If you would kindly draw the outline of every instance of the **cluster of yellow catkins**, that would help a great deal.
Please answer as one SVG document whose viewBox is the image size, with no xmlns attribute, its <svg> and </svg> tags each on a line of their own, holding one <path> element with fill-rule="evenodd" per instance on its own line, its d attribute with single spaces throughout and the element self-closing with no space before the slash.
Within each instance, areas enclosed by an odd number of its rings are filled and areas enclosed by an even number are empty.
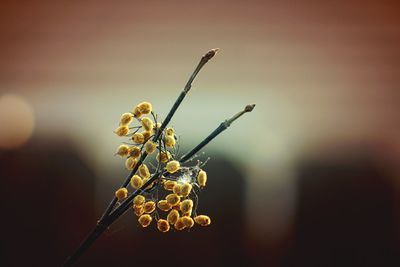
<svg viewBox="0 0 400 267">
<path fill-rule="evenodd" d="M 180 162 L 174 159 L 174 154 L 167 150 L 172 149 L 176 146 L 175 132 L 173 128 L 166 128 L 160 136 L 160 142 L 158 144 L 150 139 L 160 127 L 160 123 L 153 122 L 151 118 L 142 116 L 152 114 L 152 105 L 148 102 L 142 102 L 135 107 L 132 112 L 122 114 L 119 126 L 114 132 L 119 136 L 129 136 L 131 140 L 134 144 L 130 146 L 125 144 L 120 145 L 117 149 L 116 154 L 122 157 L 126 157 L 125 165 L 128 170 L 132 170 L 136 167 L 138 159 L 142 154 L 144 149 L 148 154 L 152 154 L 157 151 L 156 160 L 163 168 L 168 175 L 159 177 L 145 189 L 140 188 L 152 177 L 148 166 L 144 163 L 139 166 L 136 173 L 131 178 L 130 185 L 135 191 L 139 189 L 144 190 L 151 189 L 155 186 L 162 187 L 167 193 L 164 199 L 159 200 L 149 193 L 143 193 L 136 196 L 133 200 L 133 209 L 138 218 L 139 224 L 143 227 L 148 227 L 152 222 L 154 218 L 157 218 L 157 229 L 162 232 L 168 232 L 171 228 L 171 224 L 176 230 L 191 229 L 195 223 L 205 227 L 211 223 L 211 219 L 205 215 L 198 215 L 193 211 L 194 203 L 190 197 L 192 192 L 195 196 L 195 189 L 204 187 L 206 185 L 207 175 L 205 171 L 201 170 L 197 167 L 184 167 L 191 172 L 183 172 Z M 116 191 L 115 195 L 120 202 L 128 197 L 128 188 L 121 188 Z M 132 128 L 129 127 L 134 119 L 137 119 L 140 125 Z M 160 213 L 166 213 L 165 219 L 160 218 Z M 131 128 L 136 129 L 134 133 L 130 134 Z M 185 175 L 185 179 L 178 178 Z"/>
</svg>

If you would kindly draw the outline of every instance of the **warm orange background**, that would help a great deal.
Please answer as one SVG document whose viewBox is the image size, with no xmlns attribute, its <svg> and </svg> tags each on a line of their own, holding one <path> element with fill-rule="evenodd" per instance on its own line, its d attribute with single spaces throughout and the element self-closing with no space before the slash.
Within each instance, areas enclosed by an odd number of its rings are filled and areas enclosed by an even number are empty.
<svg viewBox="0 0 400 267">
<path fill-rule="evenodd" d="M 150 100 L 159 114 L 164 117 L 202 54 L 214 47 L 222 48 L 217 56 L 204 68 L 172 122 L 181 136 L 183 150 L 192 147 L 221 122 L 249 103 L 258 104 L 253 113 L 242 118 L 203 151 L 217 162 L 223 159 L 237 170 L 239 196 L 233 195 L 229 178 L 215 164 L 215 179 L 221 179 L 215 191 L 203 192 L 202 199 L 238 198 L 241 231 L 234 227 L 225 235 L 243 234 L 238 242 L 243 249 L 243 261 L 252 266 L 365 266 L 361 257 L 371 264 L 385 258 L 388 267 L 399 249 L 399 199 L 400 157 L 400 4 L 396 1 L 99 1 L 61 1 L 12 1 L 0 3 L 0 135 L 1 178 L 6 181 L 3 191 L 6 198 L 13 196 L 7 188 L 20 188 L 22 196 L 4 201 L 13 216 L 4 226 L 3 231 L 26 233 L 17 240 L 31 240 L 33 247 L 43 248 L 41 259 L 50 241 L 54 250 L 44 265 L 58 265 L 91 227 L 125 174 L 122 161 L 112 156 L 120 140 L 112 134 L 120 115 L 142 100 Z M 118 244 L 111 243 L 125 235 L 123 246 L 130 246 L 141 230 L 120 231 L 101 242 L 86 259 L 86 264 L 108 264 L 105 259 L 119 261 Z M 43 196 L 50 195 L 58 199 L 51 210 L 51 222 L 45 219 L 33 230 L 26 226 L 31 214 L 21 221 L 18 207 L 28 198 L 43 210 L 53 200 Z M 15 266 L 27 260 L 17 256 L 21 244 L 11 242 L 12 234 L 4 238 L 4 263 Z M 344 244 L 348 244 L 349 254 L 337 252 L 336 262 L 323 255 L 328 263 L 319 264 L 319 257 L 302 252 L 323 248 L 340 252 Z M 76 203 L 64 202 L 84 183 L 91 192 Z M 74 210 L 81 201 L 85 203 L 81 208 L 84 224 L 73 223 Z M 65 161 L 79 174 L 71 172 L 57 177 Z M 136 223 L 133 217 L 114 226 L 127 228 Z M 49 233 L 42 233 L 43 222 L 58 226 Z M 228 217 L 236 214 L 218 210 L 218 216 Z M 333 201 L 316 208 L 312 203 L 325 203 L 327 197 Z M 58 210 L 60 206 L 70 211 L 68 216 Z M 379 245 L 390 254 L 379 254 Z M 220 264 L 227 264 L 227 259 L 220 255 Z M 321 230 L 316 225 L 332 224 Z M 359 230 L 360 236 L 346 237 Z M 224 239 L 223 234 L 207 238 Z M 365 232 L 358 227 L 367 223 Z M 326 239 L 316 238 L 328 232 Z M 210 232 L 222 233 L 218 227 Z M 40 252 L 34 249 L 30 258 Z M 104 251 L 113 251 L 106 258 Z M 211 203 L 207 210 L 214 210 Z M 47 218 L 44 211 L 40 218 Z"/>
</svg>

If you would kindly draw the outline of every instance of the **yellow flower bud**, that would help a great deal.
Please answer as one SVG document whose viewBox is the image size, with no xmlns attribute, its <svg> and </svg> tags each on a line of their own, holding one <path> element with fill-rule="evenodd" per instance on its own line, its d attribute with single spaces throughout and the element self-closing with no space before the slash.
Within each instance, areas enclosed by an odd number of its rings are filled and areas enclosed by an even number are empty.
<svg viewBox="0 0 400 267">
<path fill-rule="evenodd" d="M 128 155 L 129 151 L 129 147 L 126 145 L 120 145 L 117 149 L 116 154 L 120 156 L 120 157 L 124 157 Z"/>
<path fill-rule="evenodd" d="M 138 195 L 134 197 L 133 201 L 133 205 L 138 206 L 142 206 L 145 202 L 145 197 L 141 195 Z"/>
<path fill-rule="evenodd" d="M 177 205 L 180 201 L 180 197 L 176 194 L 170 194 L 166 196 L 166 201 L 172 206 L 173 206 Z"/>
<path fill-rule="evenodd" d="M 199 215 L 194 218 L 194 221 L 198 224 L 202 226 L 206 226 L 210 224 L 211 222 L 211 220 L 209 216 L 203 215 Z"/>
<path fill-rule="evenodd" d="M 143 185 L 143 181 L 141 177 L 137 175 L 133 175 L 131 178 L 130 182 L 131 186 L 135 189 L 139 189 Z"/>
<path fill-rule="evenodd" d="M 171 224 L 175 224 L 177 220 L 178 220 L 180 216 L 178 211 L 174 209 L 170 211 L 167 217 L 167 221 Z"/>
<path fill-rule="evenodd" d="M 169 153 L 168 151 L 166 152 L 162 151 L 160 154 L 159 152 L 156 158 L 158 162 L 164 163 L 168 162 L 171 157 L 170 151 Z M 161 161 L 160 159 L 161 157 Z"/>
<path fill-rule="evenodd" d="M 150 141 L 147 141 L 144 147 L 146 152 L 149 154 L 152 154 L 156 149 L 157 148 L 156 143 L 152 142 L 154 141 L 148 140 Z"/>
<path fill-rule="evenodd" d="M 181 219 L 183 218 L 179 218 L 174 225 L 174 228 L 177 230 L 182 230 L 186 227 L 183 220 Z"/>
<path fill-rule="evenodd" d="M 168 180 L 164 182 L 164 188 L 167 190 L 172 191 L 175 185 L 177 184 L 176 181 Z"/>
<path fill-rule="evenodd" d="M 180 193 L 183 197 L 187 197 L 190 193 L 192 189 L 192 185 L 188 183 L 185 183 L 181 185 L 180 189 Z"/>
<path fill-rule="evenodd" d="M 115 193 L 115 195 L 119 202 L 120 201 L 124 199 L 127 198 L 128 192 L 129 191 L 125 188 L 119 188 Z"/>
<path fill-rule="evenodd" d="M 143 206 L 145 214 L 146 213 L 151 213 L 155 210 L 156 206 L 155 202 L 153 201 L 150 201 L 146 202 Z"/>
<path fill-rule="evenodd" d="M 180 164 L 179 162 L 174 160 L 175 161 L 171 161 L 167 163 L 166 168 L 167 171 L 172 174 L 176 172 L 180 169 Z"/>
<path fill-rule="evenodd" d="M 173 138 L 174 134 L 174 129 L 169 127 L 169 128 L 166 129 L 165 134 L 168 136 L 172 136 Z"/>
<path fill-rule="evenodd" d="M 141 164 L 138 169 L 139 174 L 142 178 L 146 179 L 150 177 L 150 173 L 148 168 L 146 164 Z"/>
<path fill-rule="evenodd" d="M 132 158 L 136 158 L 135 159 L 140 157 L 141 153 L 141 151 L 139 147 L 135 146 L 131 146 L 129 149 L 129 154 Z"/>
<path fill-rule="evenodd" d="M 166 201 L 168 200 L 160 200 L 159 202 L 158 200 L 157 206 L 160 210 L 165 211 L 167 211 L 171 209 L 172 207 L 173 206 Z"/>
<path fill-rule="evenodd" d="M 136 106 L 133 111 L 134 116 L 137 118 L 139 118 L 142 114 L 139 109 L 138 106 Z"/>
<path fill-rule="evenodd" d="M 176 182 L 173 188 L 173 192 L 178 195 L 181 195 L 181 185 L 177 183 Z"/>
<path fill-rule="evenodd" d="M 113 132 L 119 136 L 126 136 L 129 132 L 129 128 L 127 126 L 124 125 L 120 126 Z"/>
<path fill-rule="evenodd" d="M 152 221 L 152 217 L 148 214 L 144 214 L 139 217 L 138 221 L 141 225 L 142 227 L 146 227 L 150 225 Z"/>
<path fill-rule="evenodd" d="M 144 209 L 142 205 L 138 206 L 133 206 L 135 215 L 137 216 L 141 216 L 144 212 Z"/>
<path fill-rule="evenodd" d="M 172 148 L 175 146 L 176 142 L 174 137 L 172 136 L 167 136 L 169 135 L 165 136 L 164 141 L 165 145 L 167 146 L 165 147 Z"/>
<path fill-rule="evenodd" d="M 120 119 L 120 125 L 123 126 L 127 126 L 131 123 L 133 119 L 133 115 L 130 113 L 123 113 Z"/>
<path fill-rule="evenodd" d="M 191 209 L 186 212 L 182 212 L 182 216 L 187 216 L 191 217 L 192 213 L 192 209 Z"/>
<path fill-rule="evenodd" d="M 159 231 L 164 232 L 168 232 L 170 230 L 170 226 L 167 220 L 161 219 L 159 219 L 157 223 L 157 227 Z"/>
<path fill-rule="evenodd" d="M 199 186 L 204 187 L 206 185 L 207 179 L 207 173 L 205 171 L 201 170 L 198 175 L 197 177 L 197 181 L 199 185 Z"/>
<path fill-rule="evenodd" d="M 140 144 L 144 143 L 145 138 L 144 137 L 142 133 L 135 133 L 134 135 L 133 133 L 132 140 L 132 141 L 138 144 Z"/>
<path fill-rule="evenodd" d="M 144 138 L 144 142 L 143 143 L 148 140 L 149 140 L 153 133 L 152 131 L 144 131 L 140 133 L 142 134 Z"/>
<path fill-rule="evenodd" d="M 189 212 L 193 207 L 193 201 L 191 199 L 187 199 L 183 201 L 180 204 L 180 210 L 183 212 Z"/>
<path fill-rule="evenodd" d="M 153 121 L 149 118 L 146 117 L 142 119 L 141 122 L 142 127 L 147 131 L 152 131 L 154 125 Z"/>
<path fill-rule="evenodd" d="M 128 158 L 127 158 L 125 162 L 125 166 L 128 170 L 132 170 L 136 165 L 137 163 L 136 159 L 135 159 L 131 157 L 130 157 Z"/>
<path fill-rule="evenodd" d="M 146 115 L 150 113 L 151 113 L 152 109 L 152 104 L 148 102 L 142 102 L 137 105 L 138 108 L 141 113 L 141 114 L 145 114 Z"/>
<path fill-rule="evenodd" d="M 184 223 L 186 228 L 190 228 L 194 226 L 194 222 L 192 218 L 188 216 L 183 216 L 182 219 L 183 223 Z"/>
</svg>

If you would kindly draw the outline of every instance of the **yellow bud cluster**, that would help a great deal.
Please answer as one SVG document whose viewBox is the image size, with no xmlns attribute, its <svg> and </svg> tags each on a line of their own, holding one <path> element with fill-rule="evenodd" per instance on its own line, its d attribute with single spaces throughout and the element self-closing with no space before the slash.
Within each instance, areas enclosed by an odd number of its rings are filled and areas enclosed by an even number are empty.
<svg viewBox="0 0 400 267">
<path fill-rule="evenodd" d="M 139 223 L 142 227 L 146 227 L 150 225 L 152 221 L 152 218 L 151 213 L 155 212 L 156 206 L 156 205 L 154 201 L 150 200 L 146 202 L 146 198 L 142 195 L 138 195 L 134 197 L 133 202 L 133 208 L 135 215 L 139 217 L 139 220 L 138 218 Z M 138 176 L 140 180 L 140 178 L 138 175 L 137 178 Z"/>
<path fill-rule="evenodd" d="M 116 135 L 129 138 L 131 142 L 122 144 L 117 148 L 115 154 L 125 159 L 125 167 L 129 170 L 137 170 L 130 179 L 130 185 L 136 192 L 140 191 L 144 195 L 137 195 L 133 198 L 132 207 L 141 227 L 148 227 L 155 219 L 157 228 L 161 233 L 169 232 L 171 228 L 179 231 L 192 228 L 196 224 L 207 227 L 212 221 L 207 215 L 196 215 L 197 198 L 190 199 L 199 189 L 205 187 L 207 180 L 207 173 L 199 168 L 200 164 L 192 167 L 181 166 L 181 162 L 175 160 L 175 149 L 177 142 L 175 131 L 171 126 L 161 132 L 157 132 L 161 129 L 162 124 L 156 121 L 156 116 L 152 111 L 152 104 L 148 102 L 141 102 L 135 106 L 131 112 L 123 113 L 119 120 L 119 125 L 114 131 Z M 147 164 L 143 161 L 146 154 L 153 154 L 158 163 L 157 171 L 164 172 L 165 177 L 161 175 L 149 184 L 152 175 Z M 128 191 L 126 187 L 116 190 L 115 195 L 118 201 L 122 201 L 128 197 Z M 164 188 L 166 193 L 162 198 L 158 198 L 159 188 Z M 139 126 L 129 126 L 135 120 L 139 122 Z M 159 139 L 151 139 L 156 133 Z M 152 115 L 155 121 L 151 120 Z M 163 219 L 162 214 L 166 215 Z M 134 129 L 132 133 L 129 132 Z"/>
</svg>

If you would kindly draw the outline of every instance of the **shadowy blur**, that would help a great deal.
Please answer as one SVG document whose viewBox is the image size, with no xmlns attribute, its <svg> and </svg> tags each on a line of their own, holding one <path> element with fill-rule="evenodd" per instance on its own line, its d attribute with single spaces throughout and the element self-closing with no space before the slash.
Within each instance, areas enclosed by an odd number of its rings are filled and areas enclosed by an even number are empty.
<svg viewBox="0 0 400 267">
<path fill-rule="evenodd" d="M 1 243 L 1 253 L 0 266 L 21 266 L 25 265 L 38 266 L 55 266 L 60 265 L 66 255 L 66 251 L 70 251 L 77 244 L 96 221 L 93 198 L 94 200 L 95 177 L 93 173 L 82 161 L 71 143 L 63 138 L 53 140 L 33 139 L 21 149 L 0 153 L 0 175 L 2 183 L 0 190 L 2 201 L 2 209 L 3 213 L 1 223 L 2 234 Z"/>
<path fill-rule="evenodd" d="M 49 140 L 45 142 L 36 140 L 35 144 L 27 144 L 25 149 L 0 155 L 0 174 L 6 186 L 2 186 L 0 193 L 4 199 L 3 204 L 8 200 L 13 201 L 1 209 L 5 216 L 1 226 L 4 230 L 1 240 L 1 266 L 20 266 L 24 265 L 41 266 L 58 266 L 73 251 L 87 233 L 94 225 L 96 221 L 93 199 L 94 191 L 94 176 L 77 156 L 74 148 L 66 142 Z M 171 232 L 163 235 L 155 229 L 154 224 L 147 229 L 141 229 L 133 212 L 129 212 L 119 222 L 114 224 L 81 260 L 78 266 L 132 266 L 132 263 L 139 264 L 185 266 L 204 266 L 206 260 L 210 266 L 233 265 L 245 266 L 249 260 L 244 241 L 244 201 L 245 183 L 242 175 L 233 165 L 219 158 L 209 163 L 206 168 L 209 176 L 216 178 L 208 180 L 207 187 L 199 195 L 198 214 L 208 214 L 212 219 L 212 225 L 208 227 L 195 227 L 188 232 Z M 229 179 L 229 187 L 224 186 Z M 226 187 L 222 193 L 220 189 Z"/>
<path fill-rule="evenodd" d="M 393 177 L 389 176 L 376 159 L 374 152 L 364 147 L 350 146 L 339 150 L 338 154 L 304 160 L 299 166 L 298 185 L 299 189 L 298 206 L 294 227 L 293 240 L 283 266 L 399 266 L 400 262 L 399 256 L 398 219 L 396 212 L 396 194 Z"/>
<path fill-rule="evenodd" d="M 2 208 L 0 266 L 59 266 L 73 251 L 94 225 L 126 174 L 123 160 L 112 155 L 123 140 L 113 134 L 121 114 L 130 111 L 138 103 L 145 100 L 152 102 L 155 111 L 163 120 L 201 56 L 211 48 L 221 47 L 218 53 L 202 70 L 171 122 L 179 136 L 182 153 L 195 146 L 223 121 L 251 103 L 258 104 L 253 112 L 242 117 L 203 150 L 211 159 L 206 168 L 209 173 L 208 187 L 200 195 L 200 211 L 212 216 L 212 226 L 179 233 L 160 234 L 153 229 L 141 229 L 137 225 L 135 216 L 130 212 L 113 225 L 82 258 L 78 266 L 186 265 L 279 267 L 309 266 L 400 266 L 400 119 L 400 6 L 399 1 L 268 1 L 253 0 L 247 1 L 117 1 L 2 1 L 0 12 L 0 188 Z"/>
</svg>

